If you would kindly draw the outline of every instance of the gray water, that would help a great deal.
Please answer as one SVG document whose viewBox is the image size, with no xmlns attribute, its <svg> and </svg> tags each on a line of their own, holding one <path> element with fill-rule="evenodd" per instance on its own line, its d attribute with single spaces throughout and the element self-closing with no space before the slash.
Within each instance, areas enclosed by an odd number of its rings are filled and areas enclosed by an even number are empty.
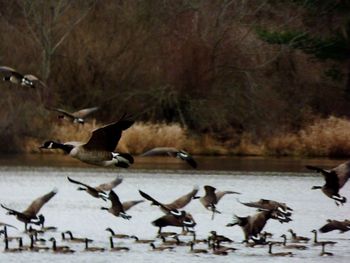
<svg viewBox="0 0 350 263">
<path fill-rule="evenodd" d="M 227 228 L 226 224 L 232 221 L 233 214 L 244 216 L 255 214 L 255 209 L 244 206 L 237 201 L 253 201 L 263 198 L 285 202 L 294 209 L 292 222 L 285 225 L 270 219 L 264 230 L 274 233 L 273 240 L 281 241 L 280 235 L 284 233 L 289 237 L 288 229 L 292 228 L 300 235 L 312 237 L 311 230 L 320 228 L 328 218 L 342 220 L 350 217 L 350 203 L 337 207 L 334 202 L 319 191 L 309 189 L 314 185 L 323 184 L 323 177 L 305 172 L 304 167 L 299 167 L 307 163 L 318 164 L 323 160 L 284 160 L 291 168 L 281 169 L 282 165 L 270 164 L 269 169 L 248 169 L 243 167 L 262 167 L 263 159 L 257 159 L 254 166 L 252 159 L 246 161 L 250 166 L 241 159 L 240 169 L 222 169 L 218 172 L 213 169 L 193 170 L 176 161 L 161 161 L 150 171 L 151 162 L 147 161 L 145 166 L 126 170 L 118 169 L 101 169 L 90 166 L 78 165 L 74 162 L 65 167 L 53 160 L 59 160 L 63 156 L 55 156 L 49 166 L 46 159 L 45 167 L 40 167 L 31 162 L 29 167 L 25 162 L 17 163 L 3 160 L 0 167 L 0 202 L 12 208 L 22 211 L 29 205 L 31 201 L 57 187 L 60 192 L 39 211 L 46 216 L 46 225 L 58 226 L 59 231 L 45 233 L 44 238 L 55 237 L 60 245 L 68 243 L 61 240 L 60 231 L 71 230 L 77 237 L 87 237 L 94 240 L 93 245 L 105 247 L 107 252 L 96 253 L 83 251 L 83 244 L 71 244 L 76 251 L 73 255 L 56 255 L 51 252 L 23 252 L 18 254 L 0 253 L 0 262 L 23 262 L 27 261 L 46 262 L 113 262 L 117 261 L 132 262 L 253 262 L 261 261 L 266 262 L 348 262 L 350 255 L 350 232 L 342 234 L 335 231 L 319 235 L 319 240 L 332 240 L 338 243 L 333 247 L 326 247 L 327 251 L 334 253 L 333 257 L 324 258 L 319 256 L 321 248 L 310 245 L 307 251 L 293 251 L 296 255 L 292 258 L 276 258 L 268 255 L 267 248 L 247 248 L 239 242 L 243 240 L 243 233 L 239 227 Z M 225 257 L 212 255 L 191 255 L 188 247 L 177 247 L 174 252 L 153 252 L 147 244 L 136 244 L 131 240 L 116 240 L 114 245 L 130 247 L 130 252 L 109 252 L 108 234 L 104 229 L 111 226 L 116 232 L 139 236 L 144 239 L 155 238 L 157 229 L 150 223 L 163 214 L 160 210 L 146 202 L 139 204 L 128 212 L 133 218 L 129 221 L 117 218 L 99 208 L 109 204 L 99 199 L 95 199 L 83 192 L 76 191 L 77 186 L 67 182 L 66 176 L 94 185 L 112 180 L 117 174 L 125 179 L 115 190 L 122 201 L 142 199 L 138 192 L 139 188 L 162 202 L 169 202 L 190 191 L 195 186 L 200 187 L 199 195 L 203 195 L 203 185 L 213 185 L 219 190 L 233 190 L 243 193 L 239 195 L 227 195 L 219 202 L 217 209 L 223 213 L 211 220 L 211 213 L 202 207 L 198 200 L 193 200 L 185 209 L 193 215 L 197 223 L 196 229 L 198 238 L 206 238 L 211 230 L 215 230 L 220 234 L 224 234 L 235 241 L 232 246 L 239 249 Z M 23 224 L 12 216 L 6 215 L 6 210 L 0 209 L 0 221 L 15 225 L 19 230 L 9 228 L 9 235 L 23 235 L 25 245 L 30 241 L 23 232 Z M 341 190 L 341 194 L 350 199 L 349 183 Z M 219 158 L 210 161 L 225 167 L 230 166 Z M 336 160 L 326 160 L 324 164 L 332 166 L 340 162 Z M 274 252 L 285 251 L 292 251 L 274 246 Z M 167 227 L 165 231 L 182 231 L 176 228 Z M 188 235 L 179 239 L 186 241 L 192 239 Z M 18 246 L 15 241 L 10 247 Z M 206 248 L 203 244 L 196 248 Z M 236 159 L 231 159 L 228 163 L 232 163 Z M 0 244 L 1 251 L 4 244 Z M 156 245 L 161 243 L 158 239 Z"/>
</svg>

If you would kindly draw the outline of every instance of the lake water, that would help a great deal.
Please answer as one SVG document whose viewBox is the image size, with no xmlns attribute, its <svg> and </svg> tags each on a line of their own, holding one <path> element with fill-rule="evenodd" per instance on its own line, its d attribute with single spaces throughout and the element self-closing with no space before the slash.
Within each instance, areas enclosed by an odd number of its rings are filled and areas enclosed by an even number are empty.
<svg viewBox="0 0 350 263">
<path fill-rule="evenodd" d="M 146 239 L 155 238 L 157 230 L 150 222 L 162 215 L 162 211 L 146 202 L 137 205 L 128 212 L 132 217 L 129 221 L 115 217 L 99 208 L 109 204 L 99 199 L 95 199 L 83 192 L 76 191 L 77 186 L 67 181 L 66 176 L 94 185 L 110 181 L 116 176 L 122 176 L 125 181 L 114 189 L 122 201 L 142 199 L 138 192 L 139 188 L 162 202 L 169 202 L 190 191 L 195 186 L 200 187 L 199 195 L 203 195 L 203 185 L 213 185 L 219 190 L 233 190 L 243 193 L 239 195 L 226 195 L 217 206 L 222 213 L 211 220 L 211 213 L 203 208 L 198 200 L 193 200 L 185 209 L 192 214 L 197 223 L 196 229 L 198 238 L 206 238 L 211 230 L 216 230 L 219 234 L 223 234 L 236 241 L 231 245 L 239 250 L 225 257 L 211 255 L 191 255 L 188 247 L 177 247 L 174 252 L 153 252 L 147 244 L 136 244 L 131 240 L 116 240 L 114 245 L 130 247 L 130 252 L 104 252 L 100 253 L 84 252 L 82 243 L 70 245 L 77 251 L 72 255 L 56 255 L 51 252 L 32 253 L 24 252 L 18 254 L 0 253 L 0 262 L 26 262 L 30 261 L 43 262 L 113 262 L 117 261 L 130 262 L 279 262 L 349 262 L 350 254 L 350 231 L 341 235 L 336 231 L 318 235 L 320 240 L 333 240 L 339 243 L 325 249 L 335 254 L 330 258 L 319 257 L 320 249 L 309 244 L 309 249 L 305 251 L 294 251 L 294 258 L 276 258 L 268 255 L 267 248 L 247 248 L 239 242 L 243 240 L 242 230 L 237 226 L 229 228 L 224 225 L 232 221 L 233 215 L 246 216 L 256 213 L 255 209 L 243 206 L 236 200 L 253 201 L 263 198 L 285 202 L 294 209 L 292 222 L 285 225 L 270 219 L 264 230 L 274 233 L 273 240 L 281 240 L 280 235 L 292 228 L 300 235 L 312 237 L 311 230 L 320 228 L 328 218 L 342 220 L 350 217 L 350 202 L 338 208 L 334 202 L 319 191 L 309 189 L 314 185 L 323 185 L 323 178 L 305 170 L 304 165 L 311 164 L 329 167 L 337 165 L 343 160 L 332 160 L 312 159 L 304 160 L 280 158 L 276 159 L 250 158 L 197 158 L 200 170 L 192 170 L 178 160 L 170 158 L 152 159 L 136 159 L 135 165 L 130 169 L 104 169 L 82 164 L 61 155 L 29 156 L 8 156 L 0 159 L 0 202 L 12 208 L 22 211 L 29 205 L 31 201 L 57 187 L 60 192 L 40 210 L 46 216 L 46 225 L 58 226 L 59 232 L 47 232 L 43 238 L 56 237 L 59 245 L 68 243 L 61 240 L 60 231 L 71 230 L 76 236 L 94 239 L 93 245 L 108 248 L 108 233 L 104 230 L 109 226 L 119 233 L 124 233 Z M 30 241 L 23 232 L 23 224 L 0 209 L 0 221 L 15 225 L 19 230 L 9 228 L 9 235 L 23 235 L 25 245 Z M 350 183 L 340 190 L 350 201 Z M 274 247 L 274 252 L 292 251 L 278 247 Z M 180 231 L 180 229 L 168 227 L 164 231 Z M 180 239 L 186 241 L 192 238 L 180 236 Z M 10 247 L 17 246 L 16 242 L 11 242 Z M 198 248 L 206 248 L 202 244 Z M 162 242 L 156 240 L 157 245 Z"/>
</svg>

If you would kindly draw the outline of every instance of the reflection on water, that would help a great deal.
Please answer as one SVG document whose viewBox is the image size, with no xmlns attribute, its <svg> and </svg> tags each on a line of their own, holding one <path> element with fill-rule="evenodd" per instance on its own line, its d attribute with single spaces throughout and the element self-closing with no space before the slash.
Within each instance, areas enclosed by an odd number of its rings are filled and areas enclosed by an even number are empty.
<svg viewBox="0 0 350 263">
<path fill-rule="evenodd" d="M 283 172 L 309 172 L 305 169 L 305 165 L 309 164 L 321 166 L 327 168 L 333 167 L 346 160 L 338 159 L 312 158 L 308 159 L 284 157 L 283 158 L 269 157 L 220 157 L 194 156 L 198 164 L 198 170 L 203 171 L 209 170 L 224 171 L 260 171 Z M 23 166 L 66 167 L 99 168 L 81 162 L 65 155 L 59 154 L 26 154 L 22 155 L 4 155 L 0 156 L 0 166 Z M 135 157 L 135 163 L 128 169 L 131 170 L 193 170 L 188 164 L 178 159 L 170 157 Z M 120 169 L 112 167 L 108 169 Z"/>
</svg>

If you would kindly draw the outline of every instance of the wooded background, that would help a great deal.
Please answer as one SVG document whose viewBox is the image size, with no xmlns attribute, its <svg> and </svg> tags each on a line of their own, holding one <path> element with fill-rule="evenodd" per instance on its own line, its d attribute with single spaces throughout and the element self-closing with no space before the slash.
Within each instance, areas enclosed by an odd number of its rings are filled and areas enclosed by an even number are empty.
<svg viewBox="0 0 350 263">
<path fill-rule="evenodd" d="M 45 138 L 50 132 L 49 113 L 44 107 L 60 107 L 70 111 L 98 105 L 100 109 L 95 115 L 99 122 L 104 123 L 114 120 L 125 112 L 132 114 L 140 121 L 159 123 L 178 123 L 194 135 L 209 134 L 219 141 L 238 142 L 243 134 L 250 134 L 252 141 L 282 133 L 298 131 L 315 119 L 332 115 L 347 117 L 350 113 L 348 103 L 350 96 L 350 1 L 340 0 L 166 0 L 73 0 L 0 0 L 0 27 L 2 39 L 0 43 L 0 64 L 12 67 L 23 73 L 37 74 L 47 85 L 46 89 L 34 91 L 2 82 L 0 101 L 0 151 L 16 151 L 16 147 L 24 137 Z"/>
</svg>

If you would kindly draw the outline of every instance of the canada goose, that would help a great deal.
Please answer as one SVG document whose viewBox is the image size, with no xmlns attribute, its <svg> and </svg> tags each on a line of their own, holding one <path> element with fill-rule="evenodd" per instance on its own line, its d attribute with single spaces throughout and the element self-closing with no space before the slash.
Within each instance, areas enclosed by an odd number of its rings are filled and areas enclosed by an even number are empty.
<svg viewBox="0 0 350 263">
<path fill-rule="evenodd" d="M 54 237 L 52 237 L 48 240 L 52 242 L 52 249 L 54 253 L 68 253 L 66 254 L 74 253 L 75 251 L 69 248 L 71 247 L 67 246 L 58 246 L 56 245 L 56 241 Z"/>
<path fill-rule="evenodd" d="M 218 192 L 219 193 L 218 197 L 216 192 L 215 194 L 216 188 L 208 185 L 207 185 L 204 186 L 205 194 L 203 197 L 194 197 L 195 199 L 198 198 L 204 207 L 209 210 L 212 211 L 212 219 L 214 219 L 215 212 L 216 213 L 221 213 L 216 209 L 216 205 L 221 198 L 226 194 L 240 194 L 240 193 L 232 191 L 228 191 Z"/>
<path fill-rule="evenodd" d="M 177 236 L 172 237 L 175 239 L 173 240 L 165 240 L 167 239 L 163 236 L 162 236 L 160 237 L 162 241 L 162 245 L 178 245 L 176 244 L 180 241 Z"/>
<path fill-rule="evenodd" d="M 34 245 L 35 241 L 34 239 L 34 235 L 30 235 L 30 245 L 27 249 L 34 252 L 39 252 L 41 250 L 49 250 L 50 248 L 46 246 L 36 246 Z M 23 246 L 22 242 L 21 241 L 21 246 Z"/>
<path fill-rule="evenodd" d="M 104 229 L 107 231 L 111 233 L 111 237 L 113 237 L 121 239 L 126 239 L 130 238 L 130 236 L 125 234 L 116 234 L 112 229 L 108 227 L 109 228 Z"/>
<path fill-rule="evenodd" d="M 338 242 L 332 241 L 318 241 L 317 236 L 317 230 L 314 229 L 310 232 L 314 233 L 313 245 L 316 246 L 318 246 L 324 244 L 333 245 L 337 243 Z"/>
<path fill-rule="evenodd" d="M 346 183 L 350 176 L 350 161 L 341 164 L 336 167 L 329 170 L 326 170 L 318 167 L 307 165 L 306 168 L 317 172 L 322 173 L 325 179 L 325 184 L 322 186 L 313 186 L 312 189 L 321 189 L 324 194 L 335 201 L 336 205 L 343 204 L 347 201 L 344 196 L 340 196 L 339 191 Z"/>
<path fill-rule="evenodd" d="M 40 220 L 41 219 L 37 217 L 37 214 L 44 204 L 48 202 L 53 196 L 55 196 L 58 191 L 55 187 L 52 191 L 34 200 L 27 208 L 27 209 L 22 212 L 19 212 L 15 210 L 6 207 L 2 204 L 0 206 L 9 211 L 7 214 L 11 215 L 15 215 L 17 219 L 25 224 L 25 230 L 27 230 L 27 224 L 29 224 L 33 223 L 39 225 L 41 224 Z"/>
<path fill-rule="evenodd" d="M 284 248 L 295 249 L 301 250 L 305 250 L 309 248 L 303 245 L 293 244 L 288 244 L 288 245 L 286 244 L 287 240 L 287 238 L 285 234 L 281 235 L 282 239 L 283 237 L 283 242 L 282 244 Z"/>
<path fill-rule="evenodd" d="M 217 255 L 224 256 L 228 255 L 228 252 L 227 251 L 218 249 L 218 248 L 214 242 L 211 247 L 212 249 L 212 254 Z"/>
<path fill-rule="evenodd" d="M 23 250 L 23 249 L 19 247 L 17 248 L 9 248 L 8 242 L 10 241 L 6 238 L 4 240 L 5 245 L 4 250 L 4 252 L 12 252 L 10 253 L 22 252 Z"/>
<path fill-rule="evenodd" d="M 268 251 L 269 255 L 274 256 L 288 256 L 292 257 L 293 255 L 293 253 L 291 252 L 283 252 L 273 253 L 272 250 L 273 242 L 269 242 L 269 249 Z"/>
<path fill-rule="evenodd" d="M 175 211 L 181 209 L 187 205 L 196 195 L 198 191 L 198 189 L 197 187 L 193 187 L 195 188 L 190 192 L 178 198 L 172 202 L 167 204 L 164 204 L 159 202 L 147 194 L 139 190 L 140 195 L 146 199 L 152 202 L 151 204 L 154 205 L 159 206 L 161 210 L 165 213 L 167 213 L 171 211 L 171 210 Z"/>
<path fill-rule="evenodd" d="M 327 221 L 328 223 L 321 227 L 319 230 L 322 233 L 326 233 L 335 230 L 339 230 L 340 233 L 342 233 L 346 232 L 350 230 L 350 220 L 339 221 L 337 220 L 332 220 L 328 219 Z"/>
<path fill-rule="evenodd" d="M 65 239 L 63 234 L 62 236 L 63 240 L 65 240 L 76 243 L 84 243 L 88 241 L 89 242 L 93 242 L 93 240 L 85 238 L 80 238 L 74 237 L 71 231 L 66 231 L 63 233 L 67 233 L 69 235 L 69 239 Z"/>
<path fill-rule="evenodd" d="M 306 242 L 310 241 L 310 238 L 301 236 L 298 236 L 292 229 L 288 229 L 288 232 L 292 233 L 291 234 L 291 241 L 294 242 L 303 242 L 308 243 Z"/>
<path fill-rule="evenodd" d="M 139 239 L 137 236 L 133 235 L 129 237 L 135 240 L 135 243 L 141 243 L 145 244 L 154 242 L 156 240 L 152 239 Z"/>
<path fill-rule="evenodd" d="M 279 216 L 276 210 L 266 210 L 268 211 L 263 210 L 251 216 L 243 217 L 234 216 L 234 222 L 232 223 L 227 224 L 226 226 L 231 227 L 235 225 L 239 225 L 242 229 L 244 233 L 244 240 L 247 241 L 252 237 L 257 237 L 258 234 L 262 231 L 266 224 L 269 219 L 274 218 L 278 218 Z"/>
<path fill-rule="evenodd" d="M 165 250 L 169 251 L 173 251 L 174 247 L 170 246 L 166 246 L 156 247 L 154 243 L 150 243 L 150 245 L 153 251 L 167 251 Z"/>
<path fill-rule="evenodd" d="M 70 120 L 74 123 L 84 124 L 85 120 L 84 120 L 87 116 L 96 111 L 100 108 L 96 107 L 90 107 L 92 108 L 87 108 L 76 111 L 72 113 L 62 109 L 56 108 L 47 108 L 50 110 L 55 111 L 59 113 L 58 118 L 66 118 Z"/>
<path fill-rule="evenodd" d="M 114 165 L 118 167 L 126 168 L 134 162 L 133 158 L 130 154 L 113 152 L 117 145 L 121 137 L 123 131 L 129 128 L 134 122 L 134 121 L 126 119 L 125 115 L 118 121 L 94 130 L 88 142 L 79 144 L 75 143 L 66 143 L 64 144 L 52 141 L 46 141 L 39 149 L 60 149 L 74 158 L 86 163 L 101 166 L 109 166 Z"/>
<path fill-rule="evenodd" d="M 109 191 L 111 190 L 121 183 L 122 183 L 123 179 L 122 178 L 118 176 L 112 181 L 108 183 L 104 183 L 97 186 L 96 187 L 92 187 L 84 183 L 74 180 L 69 177 L 66 178 L 71 182 L 75 184 L 81 185 L 84 187 L 78 187 L 77 190 L 81 191 L 85 191 L 92 196 L 96 198 L 100 198 L 104 200 L 105 201 L 107 201 L 108 196 L 106 192 L 104 191 Z"/>
<path fill-rule="evenodd" d="M 0 235 L 2 234 L 4 235 L 4 239 L 7 239 L 8 241 L 17 240 L 22 237 L 17 236 L 13 236 L 9 237 L 7 231 L 7 225 L 4 225 L 4 226 L 3 230 L 0 231 Z"/>
<path fill-rule="evenodd" d="M 320 256 L 333 256 L 333 253 L 329 252 L 326 252 L 325 249 L 326 243 L 321 242 L 322 244 L 321 243 L 322 247 L 322 250 L 320 254 Z"/>
<path fill-rule="evenodd" d="M 54 232 L 57 231 L 57 227 L 53 226 L 44 226 L 45 222 L 45 218 L 44 215 L 41 214 L 39 215 L 38 216 L 40 228 L 40 230 L 35 230 L 35 232 L 42 232 L 42 233 L 50 231 Z"/>
<path fill-rule="evenodd" d="M 190 231 L 190 233 L 191 233 L 193 237 L 192 241 L 194 244 L 201 243 L 208 243 L 208 239 L 197 239 L 196 232 L 194 231 Z"/>
<path fill-rule="evenodd" d="M 255 202 L 246 202 L 248 203 L 241 202 L 238 200 L 240 203 L 246 206 L 251 207 L 268 210 L 277 210 L 287 217 L 291 216 L 291 211 L 293 211 L 294 210 L 285 204 L 287 203 L 283 203 L 272 200 L 265 199 L 261 199 Z"/>
<path fill-rule="evenodd" d="M 140 203 L 144 202 L 144 200 L 132 200 L 128 201 L 122 202 L 122 205 L 125 213 L 127 211 L 136 205 Z"/>
<path fill-rule="evenodd" d="M 167 155 L 169 156 L 178 158 L 185 161 L 193 168 L 197 168 L 197 164 L 196 162 L 190 154 L 183 150 L 179 150 L 173 147 L 156 147 L 158 148 L 154 148 L 142 154 L 141 156 L 152 156 Z"/>
<path fill-rule="evenodd" d="M 89 244 L 89 239 L 85 238 L 85 246 L 84 251 L 89 252 L 102 252 L 106 249 L 102 247 L 89 247 L 88 242 Z"/>
<path fill-rule="evenodd" d="M 207 239 L 212 241 L 218 246 L 216 247 L 220 247 L 220 243 L 225 242 L 231 243 L 234 241 L 232 240 L 231 239 L 227 237 L 222 235 L 218 235 L 216 231 L 210 231 L 211 236 Z"/>
<path fill-rule="evenodd" d="M 127 247 L 118 247 L 120 246 L 116 247 L 114 246 L 113 237 L 111 236 L 109 237 L 110 245 L 110 251 L 116 251 L 114 252 L 121 251 L 128 251 L 131 250 Z"/>
<path fill-rule="evenodd" d="M 38 86 L 36 85 L 39 84 L 45 87 L 46 85 L 39 78 L 31 74 L 29 74 L 23 75 L 16 70 L 10 67 L 6 66 L 0 66 L 0 72 L 4 75 L 3 80 L 6 81 L 10 82 L 14 84 L 18 84 L 22 86 L 34 88 Z"/>
<path fill-rule="evenodd" d="M 204 249 L 194 249 L 194 244 L 191 240 L 191 242 L 189 242 L 190 249 L 190 253 L 198 253 L 207 254 L 208 252 L 208 250 Z"/>
<path fill-rule="evenodd" d="M 171 213 L 169 213 L 153 221 L 152 224 L 153 225 L 159 228 L 158 233 L 161 233 L 161 229 L 164 227 L 168 226 L 183 227 L 194 227 L 196 224 L 191 214 L 187 213 L 184 211 L 180 211 L 180 215 L 178 216 Z"/>
<path fill-rule="evenodd" d="M 109 208 L 105 207 L 101 207 L 102 210 L 106 210 L 110 213 L 117 217 L 121 216 L 124 220 L 125 219 L 129 220 L 131 217 L 130 215 L 126 214 L 120 201 L 119 198 L 116 193 L 112 190 L 111 190 L 108 196 L 108 198 L 111 202 L 111 207 Z"/>
</svg>

